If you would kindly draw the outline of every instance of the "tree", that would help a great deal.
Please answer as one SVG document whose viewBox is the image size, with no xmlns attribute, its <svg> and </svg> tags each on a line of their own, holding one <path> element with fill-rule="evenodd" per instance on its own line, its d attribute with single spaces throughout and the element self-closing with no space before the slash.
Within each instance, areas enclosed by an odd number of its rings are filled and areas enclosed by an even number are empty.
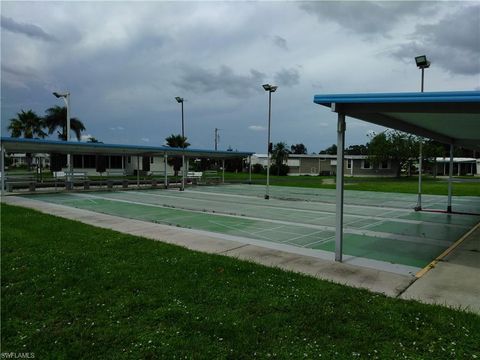
<svg viewBox="0 0 480 360">
<path fill-rule="evenodd" d="M 166 140 L 166 145 L 170 147 L 181 148 L 186 148 L 191 145 L 187 142 L 187 137 L 183 137 L 180 135 L 176 135 L 172 134 L 164 140 Z M 168 159 L 168 164 L 174 168 L 174 175 L 177 176 L 182 166 L 182 158 L 177 156 L 178 157 L 173 157 Z"/>
<path fill-rule="evenodd" d="M 400 177 L 402 167 L 408 164 L 410 159 L 416 157 L 418 154 L 418 141 L 415 136 L 395 130 L 387 130 L 378 134 L 373 134 L 371 140 L 368 144 L 368 153 L 370 161 L 375 164 L 390 160 L 396 162 L 398 165 L 396 177 Z"/>
<path fill-rule="evenodd" d="M 275 144 L 273 148 L 272 155 L 272 159 L 274 162 L 276 166 L 277 171 L 277 175 L 280 175 L 280 169 L 285 162 L 287 161 L 289 153 L 286 142 L 280 142 L 276 144 Z"/>
<path fill-rule="evenodd" d="M 433 159 L 433 167 L 432 171 L 435 178 L 436 176 L 438 171 L 437 164 L 437 157 L 440 157 L 445 156 L 446 153 L 444 144 L 434 140 L 426 140 L 423 144 L 423 157 L 427 159 L 427 162 L 430 162 L 431 159 Z"/>
<path fill-rule="evenodd" d="M 89 143 L 104 143 L 102 142 L 101 142 L 97 139 L 94 137 L 89 137 L 87 141 Z"/>
<path fill-rule="evenodd" d="M 10 132 L 11 136 L 17 138 L 22 137 L 30 139 L 37 138 L 44 138 L 47 134 L 43 131 L 44 127 L 44 120 L 31 110 L 25 111 L 21 109 L 21 113 L 17 113 L 17 117 L 10 119 L 10 123 L 8 129 Z M 26 160 L 28 168 L 30 169 L 32 162 L 32 153 L 26 153 Z"/>
<path fill-rule="evenodd" d="M 301 143 L 299 144 L 291 145 L 291 153 L 294 154 L 307 154 L 307 149 L 303 143 Z"/>
<path fill-rule="evenodd" d="M 57 130 L 59 140 L 67 140 L 66 130 L 67 120 L 67 111 L 66 107 L 55 106 L 46 110 L 46 115 L 44 119 L 45 125 L 48 129 L 48 133 L 52 135 L 55 130 Z M 79 142 L 81 138 L 81 132 L 86 129 L 83 123 L 79 119 L 75 118 L 70 118 L 70 128 L 75 134 Z M 57 129 L 62 129 L 60 131 Z"/>
<path fill-rule="evenodd" d="M 23 136 L 25 138 L 44 138 L 47 134 L 43 131 L 44 127 L 44 120 L 31 110 L 25 111 L 21 109 L 21 113 L 17 113 L 17 117 L 10 119 L 10 123 L 8 127 L 12 137 L 18 138 Z"/>
<path fill-rule="evenodd" d="M 332 145 L 324 150 L 320 151 L 319 154 L 337 155 L 337 146 L 336 144 L 332 144 Z"/>
<path fill-rule="evenodd" d="M 350 155 L 367 155 L 368 153 L 368 149 L 366 145 L 351 145 L 346 149 L 345 150 L 345 154 Z"/>
</svg>

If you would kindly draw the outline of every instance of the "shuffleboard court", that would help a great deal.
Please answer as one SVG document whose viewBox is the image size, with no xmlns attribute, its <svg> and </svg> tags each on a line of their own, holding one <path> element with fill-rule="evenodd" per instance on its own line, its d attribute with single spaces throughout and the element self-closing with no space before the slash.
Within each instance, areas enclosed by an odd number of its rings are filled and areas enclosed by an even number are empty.
<svg viewBox="0 0 480 360">
<path fill-rule="evenodd" d="M 330 189 L 293 188 L 276 186 L 271 188 L 271 200 L 263 200 L 265 186 L 255 185 L 196 186 L 183 191 L 162 189 L 26 195 L 39 200 L 123 217 L 256 240 L 267 246 L 281 244 L 303 249 L 312 252 L 332 252 L 333 259 L 335 228 L 335 191 Z M 406 194 L 355 191 L 345 190 L 344 229 L 344 253 L 349 256 L 403 266 L 412 272 L 425 266 L 480 221 L 480 216 L 476 215 L 427 212 L 414 212 L 416 195 Z M 468 213 L 480 213 L 480 199 L 476 197 L 453 197 L 454 210 Z M 446 207 L 446 197 L 423 195 L 423 208 L 442 209 Z"/>
</svg>

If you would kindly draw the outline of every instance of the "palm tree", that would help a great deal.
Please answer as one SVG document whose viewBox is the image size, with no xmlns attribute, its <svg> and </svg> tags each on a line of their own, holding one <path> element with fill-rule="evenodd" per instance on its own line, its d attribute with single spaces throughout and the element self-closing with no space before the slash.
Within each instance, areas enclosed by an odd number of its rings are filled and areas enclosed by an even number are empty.
<svg viewBox="0 0 480 360">
<path fill-rule="evenodd" d="M 17 138 L 22 137 L 30 139 L 37 138 L 44 138 L 47 134 L 43 130 L 44 126 L 45 127 L 43 119 L 37 115 L 34 111 L 30 110 L 27 111 L 21 110 L 21 112 L 17 113 L 17 117 L 10 119 L 10 123 L 8 129 L 10 132 L 11 136 Z M 28 168 L 30 169 L 32 161 L 32 153 L 26 153 L 26 159 Z"/>
<path fill-rule="evenodd" d="M 272 160 L 274 160 L 277 170 L 277 175 L 279 175 L 281 166 L 286 162 L 288 158 L 289 152 L 287 145 L 285 142 L 280 142 L 276 144 L 275 143 L 272 153 Z"/>
<path fill-rule="evenodd" d="M 89 137 L 87 141 L 89 143 L 104 143 L 102 142 L 101 142 L 97 139 L 94 137 Z"/>
<path fill-rule="evenodd" d="M 66 132 L 67 112 L 66 107 L 55 106 L 46 110 L 45 125 L 48 129 L 48 133 L 51 134 L 56 130 L 59 138 L 61 140 L 67 140 Z M 81 132 L 85 130 L 85 126 L 79 119 L 75 118 L 70 118 L 70 128 L 75 134 L 79 142 L 81 138 Z M 62 131 L 56 129 L 60 128 Z"/>
<path fill-rule="evenodd" d="M 191 144 L 187 142 L 187 138 L 180 135 L 176 135 L 172 134 L 164 140 L 166 140 L 166 145 L 170 147 L 181 148 L 187 148 Z M 182 166 L 182 161 L 181 157 L 175 157 L 168 160 L 168 164 L 174 168 L 174 176 L 178 176 L 178 173 Z"/>
<path fill-rule="evenodd" d="M 17 113 L 17 117 L 10 119 L 10 125 L 7 127 L 11 134 L 11 136 L 17 138 L 22 136 L 22 134 L 24 138 L 44 138 L 47 134 L 43 131 L 44 125 L 43 119 L 31 110 L 25 111 L 23 110 L 19 113 Z"/>
</svg>

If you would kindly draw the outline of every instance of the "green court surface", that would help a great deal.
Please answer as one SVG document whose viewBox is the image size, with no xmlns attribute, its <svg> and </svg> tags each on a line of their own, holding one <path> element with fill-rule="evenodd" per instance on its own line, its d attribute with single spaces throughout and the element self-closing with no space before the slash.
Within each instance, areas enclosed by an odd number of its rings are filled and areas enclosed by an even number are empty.
<svg viewBox="0 0 480 360">
<path fill-rule="evenodd" d="M 232 237 L 255 241 L 269 247 L 285 246 L 316 254 L 328 254 L 333 257 L 335 229 L 335 190 L 285 187 L 277 186 L 270 188 L 270 200 L 263 199 L 265 187 L 258 185 L 221 185 L 189 188 L 185 191 L 159 189 L 27 195 L 34 199 L 123 217 L 228 235 Z M 344 216 L 344 254 L 353 258 L 371 260 L 387 264 L 402 266 L 412 272 L 425 266 L 480 221 L 480 203 L 480 197 L 454 197 L 453 202 L 454 211 L 474 214 L 449 214 L 437 212 L 414 212 L 417 196 L 409 194 L 351 191 L 346 190 Z M 424 195 L 422 201 L 424 209 L 446 209 L 446 196 Z"/>
</svg>

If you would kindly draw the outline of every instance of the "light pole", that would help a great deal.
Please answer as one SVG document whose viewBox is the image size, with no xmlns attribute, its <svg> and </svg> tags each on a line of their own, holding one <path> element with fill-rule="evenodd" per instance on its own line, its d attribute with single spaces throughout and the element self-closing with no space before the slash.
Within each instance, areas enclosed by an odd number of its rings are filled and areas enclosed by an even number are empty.
<svg viewBox="0 0 480 360">
<path fill-rule="evenodd" d="M 57 98 L 61 98 L 65 101 L 67 117 L 66 122 L 66 141 L 69 142 L 70 140 L 70 94 L 68 91 L 63 93 L 53 92 L 53 95 Z M 67 167 L 70 174 L 70 178 L 67 174 L 67 181 L 72 180 L 72 176 L 73 176 L 72 172 L 71 161 L 71 155 L 67 153 Z"/>
<path fill-rule="evenodd" d="M 214 138 L 214 142 L 215 150 L 217 150 L 219 141 L 219 135 L 218 131 L 223 129 L 215 128 Z"/>
<path fill-rule="evenodd" d="M 265 84 L 261 86 L 265 89 L 264 90 L 269 92 L 269 101 L 268 122 L 268 129 L 267 150 L 267 179 L 266 188 L 265 199 L 269 199 L 269 186 L 270 164 L 270 156 L 271 148 L 270 144 L 271 128 L 271 94 L 276 91 L 278 87 L 270 84 Z"/>
<path fill-rule="evenodd" d="M 422 164 L 423 156 L 422 152 L 423 148 L 423 142 L 420 138 L 419 151 L 419 163 L 418 186 L 418 192 L 417 205 L 415 208 L 416 212 L 422 210 L 422 201 L 421 197 L 422 187 Z M 424 69 L 429 68 L 430 66 L 430 62 L 425 55 L 415 57 L 417 67 L 421 69 L 421 92 L 424 93 Z"/>
<path fill-rule="evenodd" d="M 175 97 L 176 101 L 181 104 L 181 110 L 182 130 L 182 146 L 183 150 L 182 155 L 182 179 L 181 184 L 180 191 L 184 191 L 185 185 L 185 151 L 184 153 L 185 145 L 184 124 L 184 109 L 183 105 L 184 103 L 184 99 L 180 97 L 176 96 L 178 97 Z"/>
</svg>

